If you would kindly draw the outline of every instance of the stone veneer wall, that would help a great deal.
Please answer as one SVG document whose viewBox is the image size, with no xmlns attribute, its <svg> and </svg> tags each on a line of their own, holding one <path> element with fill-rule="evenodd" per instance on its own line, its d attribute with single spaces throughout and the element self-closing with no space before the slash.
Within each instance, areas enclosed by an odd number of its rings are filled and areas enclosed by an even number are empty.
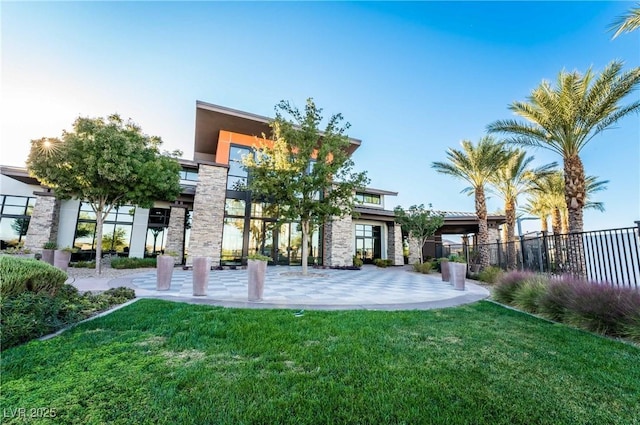
<svg viewBox="0 0 640 425">
<path fill-rule="evenodd" d="M 419 245 L 419 241 L 413 237 L 409 237 L 408 239 L 409 247 L 409 264 L 414 264 L 420 262 L 421 254 L 421 248 Z"/>
<path fill-rule="evenodd" d="M 165 246 L 165 252 L 174 252 L 178 253 L 178 257 L 176 257 L 176 263 L 181 264 L 184 257 L 184 243 L 186 207 L 182 206 L 173 206 L 172 204 L 170 212 L 169 223 L 167 231 L 167 238 Z"/>
<path fill-rule="evenodd" d="M 193 258 L 200 256 L 210 258 L 212 266 L 219 266 L 221 257 L 222 235 L 224 220 L 225 201 L 228 166 L 222 165 L 199 164 L 198 183 L 194 200 L 192 224 L 189 245 L 189 253 L 186 264 L 191 264 Z"/>
<path fill-rule="evenodd" d="M 346 216 L 342 217 L 333 217 L 333 219 L 326 223 L 324 227 L 325 231 L 324 238 L 325 243 L 324 256 L 324 265 L 331 267 L 344 266 L 349 266 L 353 265 L 354 246 L 354 236 L 352 220 L 352 216 Z"/>
<path fill-rule="evenodd" d="M 404 265 L 403 248 L 401 226 L 397 223 L 388 223 L 387 228 L 388 229 L 387 258 L 392 260 L 394 265 L 398 266 L 400 265 Z"/>
<path fill-rule="evenodd" d="M 56 199 L 52 193 L 44 192 L 36 192 L 36 202 L 31 217 L 25 240 L 25 247 L 34 251 L 41 251 L 44 244 L 49 241 L 57 241 L 58 233 L 58 226 L 60 210 L 60 201 Z"/>
</svg>

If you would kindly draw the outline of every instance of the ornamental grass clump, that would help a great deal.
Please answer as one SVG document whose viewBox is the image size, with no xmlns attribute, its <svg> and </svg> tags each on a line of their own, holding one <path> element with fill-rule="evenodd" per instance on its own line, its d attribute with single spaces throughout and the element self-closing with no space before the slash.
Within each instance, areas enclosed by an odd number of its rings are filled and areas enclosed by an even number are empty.
<svg viewBox="0 0 640 425">
<path fill-rule="evenodd" d="M 536 273 L 529 272 L 513 271 L 502 275 L 493 289 L 493 299 L 499 303 L 508 304 L 512 304 L 514 295 L 517 290 L 525 281 L 534 277 Z"/>
<path fill-rule="evenodd" d="M 545 275 L 535 275 L 524 280 L 515 290 L 513 294 L 513 305 L 522 310 L 532 313 L 538 313 L 541 299 L 548 290 L 549 280 Z"/>
<path fill-rule="evenodd" d="M 640 308 L 640 293 L 631 288 L 625 287 L 615 287 L 605 283 L 586 283 L 572 285 L 573 292 L 567 306 L 566 322 L 590 331 L 618 337 L 624 337 L 628 334 L 629 328 L 637 324 L 637 319 Z"/>
<path fill-rule="evenodd" d="M 478 280 L 486 283 L 495 284 L 500 279 L 503 274 L 503 272 L 501 268 L 494 266 L 489 266 L 480 271 L 478 275 Z"/>
<path fill-rule="evenodd" d="M 574 290 L 574 286 L 585 284 L 585 282 L 567 279 L 551 280 L 546 291 L 539 300 L 539 313 L 546 318 L 559 322 L 563 322 L 567 313 L 569 303 L 573 296 Z"/>
</svg>

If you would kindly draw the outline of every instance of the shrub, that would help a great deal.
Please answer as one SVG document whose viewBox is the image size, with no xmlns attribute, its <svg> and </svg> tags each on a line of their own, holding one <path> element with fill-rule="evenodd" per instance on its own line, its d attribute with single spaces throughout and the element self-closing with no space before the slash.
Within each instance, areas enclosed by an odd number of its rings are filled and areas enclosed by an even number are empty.
<svg viewBox="0 0 640 425">
<path fill-rule="evenodd" d="M 634 322 L 640 310 L 640 293 L 630 288 L 613 287 L 607 284 L 593 283 L 575 284 L 573 286 L 573 291 L 567 307 L 566 321 L 587 330 L 614 336 L 623 336 L 628 332 L 628 328 L 634 326 Z"/>
<path fill-rule="evenodd" d="M 132 289 L 122 287 L 108 290 L 102 293 L 95 295 L 91 293 L 80 294 L 76 288 L 67 284 L 63 284 L 53 297 L 45 292 L 37 293 L 28 291 L 9 297 L 3 297 L 1 303 L 2 315 L 0 315 L 0 345 L 3 350 L 56 331 L 64 327 L 80 321 L 115 305 L 121 304 L 136 297 Z"/>
<path fill-rule="evenodd" d="M 535 274 L 531 272 L 526 272 L 514 271 L 512 272 L 504 273 L 493 288 L 493 299 L 498 302 L 505 304 L 513 304 L 513 296 L 516 290 L 522 285 L 524 281 L 535 276 Z"/>
<path fill-rule="evenodd" d="M 433 264 L 431 261 L 427 261 L 423 263 L 417 263 L 413 264 L 413 267 L 414 271 L 425 274 L 430 274 L 433 269 Z"/>
<path fill-rule="evenodd" d="M 54 250 L 57 249 L 57 243 L 54 241 L 48 241 L 43 244 L 43 249 L 50 249 Z"/>
<path fill-rule="evenodd" d="M 494 284 L 498 281 L 503 272 L 501 268 L 494 266 L 490 266 L 480 271 L 477 277 L 478 280 L 484 282 Z"/>
<path fill-rule="evenodd" d="M 353 266 L 359 268 L 363 266 L 363 260 L 359 257 L 355 255 L 353 257 Z"/>
<path fill-rule="evenodd" d="M 515 290 L 513 294 L 513 305 L 522 310 L 532 313 L 536 313 L 539 311 L 540 299 L 546 294 L 549 281 L 544 275 L 536 275 L 524 280 Z"/>
<path fill-rule="evenodd" d="M 385 268 L 390 266 L 393 265 L 393 261 L 390 259 L 383 259 L 378 258 L 374 259 L 374 264 L 378 267 Z"/>
<path fill-rule="evenodd" d="M 43 292 L 53 296 L 61 287 L 68 278 L 66 273 L 48 263 L 35 260 L 2 255 L 0 258 L 0 275 L 2 278 L 0 281 L 0 293 L 3 298 L 17 295 L 27 291 L 38 293 Z"/>
<path fill-rule="evenodd" d="M 111 267 L 115 269 L 124 269 L 147 268 L 155 268 L 157 263 L 156 258 L 128 258 L 115 258 L 111 260 Z"/>
<path fill-rule="evenodd" d="M 77 261 L 79 262 L 71 263 L 70 265 L 71 267 L 76 268 L 95 268 L 95 261 Z"/>
</svg>

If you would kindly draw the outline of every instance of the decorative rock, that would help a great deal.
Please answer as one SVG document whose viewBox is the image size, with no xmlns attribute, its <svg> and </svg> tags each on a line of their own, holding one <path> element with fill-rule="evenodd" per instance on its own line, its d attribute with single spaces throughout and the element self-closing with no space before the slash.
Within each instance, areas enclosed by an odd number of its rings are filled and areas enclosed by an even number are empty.
<svg viewBox="0 0 640 425">
<path fill-rule="evenodd" d="M 206 292 L 209 280 L 210 268 L 210 259 L 206 257 L 197 257 L 193 259 L 193 296 L 206 296 Z"/>
<path fill-rule="evenodd" d="M 173 256 L 165 255 L 161 255 L 157 257 L 157 283 L 156 290 L 161 291 L 169 290 L 171 286 L 171 282 L 175 261 Z"/>
</svg>

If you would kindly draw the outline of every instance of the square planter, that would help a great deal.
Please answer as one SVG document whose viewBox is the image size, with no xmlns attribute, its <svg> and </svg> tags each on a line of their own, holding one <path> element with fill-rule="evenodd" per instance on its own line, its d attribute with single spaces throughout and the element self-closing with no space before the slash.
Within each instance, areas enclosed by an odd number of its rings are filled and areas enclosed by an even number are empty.
<svg viewBox="0 0 640 425">
<path fill-rule="evenodd" d="M 467 268 L 467 263 L 449 262 L 450 280 L 455 290 L 465 290 L 465 284 Z"/>
<path fill-rule="evenodd" d="M 267 265 L 267 261 L 249 259 L 247 262 L 248 284 L 248 301 L 260 301 L 263 299 L 264 285 Z"/>
<path fill-rule="evenodd" d="M 171 286 L 171 282 L 175 261 L 173 256 L 165 255 L 161 255 L 157 257 L 157 283 L 156 290 L 161 291 L 169 290 Z"/>
<path fill-rule="evenodd" d="M 210 262 L 209 258 L 205 257 L 195 257 L 193 260 L 193 296 L 207 296 L 206 291 L 208 286 L 210 270 Z"/>
<path fill-rule="evenodd" d="M 54 260 L 53 265 L 61 270 L 66 272 L 68 268 L 71 258 L 71 252 L 63 250 L 54 250 Z"/>
<path fill-rule="evenodd" d="M 54 258 L 55 250 L 53 249 L 43 249 L 42 252 L 42 261 L 43 261 L 49 264 L 54 265 Z"/>
<path fill-rule="evenodd" d="M 445 259 L 440 261 L 440 265 L 441 271 L 442 281 L 449 282 L 450 280 L 450 272 L 449 263 L 450 263 L 448 259 Z"/>
</svg>

